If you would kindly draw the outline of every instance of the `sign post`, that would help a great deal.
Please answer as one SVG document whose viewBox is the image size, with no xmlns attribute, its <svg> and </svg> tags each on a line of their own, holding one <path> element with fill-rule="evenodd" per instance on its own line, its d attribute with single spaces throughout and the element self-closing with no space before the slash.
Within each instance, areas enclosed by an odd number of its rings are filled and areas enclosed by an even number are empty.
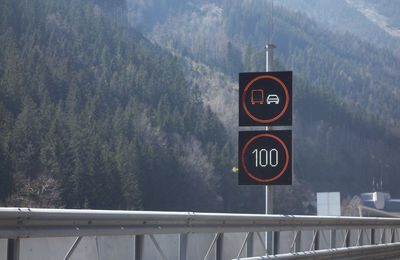
<svg viewBox="0 0 400 260">
<path fill-rule="evenodd" d="M 273 206 L 274 208 L 273 201 L 274 203 L 273 196 L 273 186 L 270 186 L 266 185 L 265 190 L 265 213 L 268 214 L 273 214 Z M 273 56 L 273 51 L 276 46 L 272 44 L 267 44 L 265 48 L 266 48 L 266 72 L 274 71 Z M 266 253 L 270 252 L 271 254 L 275 253 L 273 251 L 273 236 L 271 232 L 267 232 L 265 235 L 265 239 Z M 273 22 L 273 12 L 272 14 L 273 8 L 273 1 L 271 1 L 271 26 L 270 43 L 272 42 Z"/>
<path fill-rule="evenodd" d="M 239 185 L 266 185 L 266 214 L 273 214 L 273 185 L 292 185 L 292 105 L 293 101 L 292 88 L 292 71 L 270 72 L 273 62 L 273 48 L 276 47 L 268 43 L 266 55 L 266 68 L 267 72 L 247 73 L 239 73 L 239 127 L 246 127 L 265 126 L 267 131 L 248 131 L 245 129 L 239 132 L 239 172 L 238 177 L 239 181 Z M 266 232 L 266 248 L 267 252 L 272 254 L 273 237 L 271 232 Z M 290 130 L 270 130 L 275 126 L 287 126 Z"/>
</svg>

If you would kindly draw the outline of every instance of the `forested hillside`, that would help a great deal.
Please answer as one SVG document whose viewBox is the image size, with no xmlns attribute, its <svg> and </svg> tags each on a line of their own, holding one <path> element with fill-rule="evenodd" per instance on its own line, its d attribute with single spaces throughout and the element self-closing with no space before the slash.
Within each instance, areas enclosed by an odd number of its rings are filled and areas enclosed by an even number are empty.
<svg viewBox="0 0 400 260">
<path fill-rule="evenodd" d="M 390 48 L 398 57 L 400 54 L 400 23 L 398 13 L 400 6 L 400 1 L 384 0 L 337 0 L 333 1 L 327 0 L 282 0 L 274 2 L 277 5 L 282 5 L 300 12 L 315 19 L 318 24 L 335 32 L 341 32 L 355 35 L 368 42 L 382 48 Z"/>
<path fill-rule="evenodd" d="M 36 1 L 3 0 L 0 4 L 0 175 L 0 205 L 23 206 L 165 210 L 230 211 L 255 210 L 254 205 L 245 205 L 249 192 L 236 186 L 236 178 L 232 178 L 231 168 L 234 164 L 234 151 L 222 124 L 212 111 L 199 100 L 198 92 L 184 78 L 180 63 L 177 58 L 153 44 L 141 33 L 126 24 L 126 10 L 124 1 L 89 1 L 85 0 L 63 1 L 40 0 Z"/>
<path fill-rule="evenodd" d="M 268 34 L 268 3 L 259 1 L 223 0 L 149 0 L 106 1 L 102 0 L 40 0 L 34 1 L 2 0 L 0 7 L 0 205 L 20 206 L 240 212 L 264 212 L 264 187 L 237 187 L 237 176 L 230 171 L 237 163 L 237 125 L 238 73 L 245 71 L 263 71 L 265 64 L 264 48 Z M 400 61 L 390 49 L 378 47 L 353 35 L 329 31 L 302 13 L 283 7 L 275 7 L 273 43 L 277 45 L 275 63 L 277 70 L 294 70 L 294 186 L 276 187 L 276 212 L 289 214 L 310 213 L 313 209 L 309 205 L 316 191 L 341 191 L 344 197 L 371 190 L 373 181 L 383 183 L 383 189 L 399 198 L 400 138 Z"/>
<path fill-rule="evenodd" d="M 314 86 L 328 89 L 345 102 L 361 105 L 367 112 L 376 113 L 398 132 L 400 116 L 400 94 L 396 84 L 400 76 L 396 72 L 400 70 L 400 59 L 396 57 L 388 50 L 376 48 L 371 44 L 349 34 L 339 34 L 319 28 L 315 22 L 300 13 L 279 7 L 275 7 L 275 22 L 273 36 L 274 44 L 278 46 L 276 52 L 286 68 L 295 70 Z M 255 1 L 218 1 L 218 4 L 210 3 L 199 4 L 193 10 L 188 8 L 186 13 L 171 16 L 153 28 L 153 37 L 160 45 L 174 48 L 185 54 L 189 51 L 195 60 L 201 61 L 212 67 L 216 66 L 228 75 L 237 76 L 237 72 L 250 66 L 251 49 L 257 48 L 259 50 L 265 45 L 268 34 L 268 3 L 259 3 Z M 263 54 L 259 59 L 264 59 Z"/>
<path fill-rule="evenodd" d="M 400 180 L 398 176 L 400 144 L 400 97 L 399 83 L 400 60 L 388 49 L 380 48 L 353 35 L 330 31 L 321 27 L 314 21 L 303 14 L 283 7 L 275 7 L 274 20 L 273 43 L 277 45 L 276 54 L 276 66 L 278 70 L 294 70 L 294 84 L 294 142 L 295 154 L 294 169 L 297 185 L 290 187 L 278 187 L 277 192 L 287 198 L 294 194 L 309 194 L 308 187 L 313 191 L 341 191 L 343 196 L 351 196 L 373 189 L 372 183 L 383 182 L 383 189 L 389 191 L 395 196 L 400 196 L 397 184 Z M 188 79 L 198 84 L 202 93 L 203 101 L 211 106 L 225 124 L 234 138 L 236 129 L 230 126 L 237 125 L 237 76 L 239 71 L 263 71 L 265 67 L 265 54 L 263 49 L 268 37 L 269 5 L 267 1 L 188 1 L 184 3 L 178 2 L 180 8 L 167 7 L 162 16 L 151 15 L 154 5 L 141 5 L 140 1 L 130 0 L 127 6 L 139 6 L 145 16 L 130 21 L 142 25 L 147 31 L 151 31 L 150 37 L 160 45 L 185 57 Z M 164 1 L 153 0 L 153 4 L 160 4 Z"/>
</svg>

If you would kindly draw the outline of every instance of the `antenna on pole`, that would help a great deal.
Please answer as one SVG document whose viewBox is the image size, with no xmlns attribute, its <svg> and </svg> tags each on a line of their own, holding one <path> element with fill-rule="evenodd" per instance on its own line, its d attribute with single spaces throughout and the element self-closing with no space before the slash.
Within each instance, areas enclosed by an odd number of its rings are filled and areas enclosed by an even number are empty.
<svg viewBox="0 0 400 260">
<path fill-rule="evenodd" d="M 266 70 L 267 72 L 272 71 L 274 71 L 273 56 L 273 49 L 277 47 L 276 46 L 272 44 L 273 32 L 274 27 L 273 20 L 273 0 L 270 0 L 270 13 L 268 21 L 269 24 L 268 41 L 267 45 L 265 46 L 266 52 Z"/>
<path fill-rule="evenodd" d="M 268 44 L 272 44 L 273 28 L 273 0 L 270 0 L 270 8 L 269 25 L 269 35 Z"/>
</svg>

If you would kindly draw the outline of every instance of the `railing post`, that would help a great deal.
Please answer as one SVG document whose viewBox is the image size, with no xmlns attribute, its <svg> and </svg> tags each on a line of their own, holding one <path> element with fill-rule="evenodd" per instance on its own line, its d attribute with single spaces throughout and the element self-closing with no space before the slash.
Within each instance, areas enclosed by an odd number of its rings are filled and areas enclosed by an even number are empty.
<svg viewBox="0 0 400 260">
<path fill-rule="evenodd" d="M 296 252 L 300 252 L 301 250 L 301 234 L 302 236 L 301 232 L 302 233 L 299 229 L 298 233 L 299 232 L 296 240 L 295 251 Z"/>
<path fill-rule="evenodd" d="M 391 230 L 391 234 L 390 243 L 394 243 L 395 241 L 395 231 L 396 233 L 395 229 L 392 228 Z"/>
<path fill-rule="evenodd" d="M 252 232 L 250 232 L 249 235 L 247 242 L 246 256 L 248 257 L 252 257 L 253 255 L 253 249 L 254 233 Z"/>
<path fill-rule="evenodd" d="M 7 248 L 7 260 L 19 260 L 20 246 L 20 239 L 18 238 L 14 239 L 8 239 Z"/>
<path fill-rule="evenodd" d="M 143 243 L 144 237 L 143 235 L 135 235 L 135 260 L 142 260 Z"/>
<path fill-rule="evenodd" d="M 375 243 L 375 229 L 371 229 L 371 245 L 374 245 Z"/>
<path fill-rule="evenodd" d="M 179 260 L 186 260 L 187 258 L 187 246 L 188 234 L 184 233 L 181 233 L 179 236 Z"/>
<path fill-rule="evenodd" d="M 218 237 L 216 243 L 216 260 L 222 260 L 223 258 L 223 238 L 224 234 L 222 232 L 219 237 L 218 235 Z"/>
<path fill-rule="evenodd" d="M 331 230 L 330 233 L 330 247 L 331 249 L 336 248 L 336 230 Z"/>
<path fill-rule="evenodd" d="M 274 233 L 274 239 L 273 254 L 278 254 L 279 252 L 279 239 L 280 233 L 281 232 L 277 231 L 275 232 Z"/>
</svg>

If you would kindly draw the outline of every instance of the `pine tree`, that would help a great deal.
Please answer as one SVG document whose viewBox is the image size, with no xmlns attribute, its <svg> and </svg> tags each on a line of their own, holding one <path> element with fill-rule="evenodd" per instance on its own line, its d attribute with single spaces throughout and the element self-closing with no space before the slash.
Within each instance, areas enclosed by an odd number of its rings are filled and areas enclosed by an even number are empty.
<svg viewBox="0 0 400 260">
<path fill-rule="evenodd" d="M 26 97 L 23 103 L 23 107 L 21 112 L 18 116 L 15 124 L 12 139 L 12 158 L 15 163 L 16 171 L 28 177 L 36 177 L 40 172 L 41 168 L 40 159 L 39 160 L 41 138 L 39 133 L 40 127 L 39 114 L 36 105 L 30 97 Z"/>
</svg>

